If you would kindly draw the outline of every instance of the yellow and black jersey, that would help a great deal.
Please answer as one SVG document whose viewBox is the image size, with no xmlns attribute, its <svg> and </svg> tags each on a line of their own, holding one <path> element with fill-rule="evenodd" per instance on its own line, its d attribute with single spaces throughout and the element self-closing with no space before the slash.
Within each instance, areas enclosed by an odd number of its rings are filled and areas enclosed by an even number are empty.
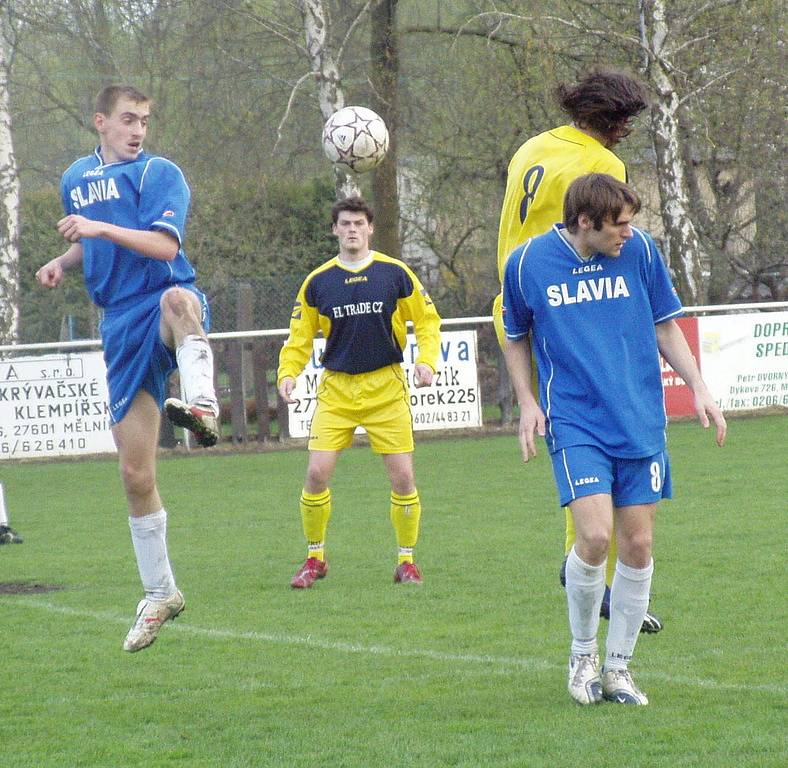
<svg viewBox="0 0 788 768">
<path fill-rule="evenodd" d="M 627 181 L 624 163 L 611 151 L 594 138 L 570 125 L 564 125 L 537 135 L 525 142 L 514 155 L 509 164 L 506 190 L 500 219 L 497 256 L 499 276 L 502 282 L 507 259 L 515 248 L 530 238 L 548 231 L 554 224 L 563 221 L 563 203 L 566 190 L 576 178 L 589 173 L 607 173 L 622 181 Z"/>
<path fill-rule="evenodd" d="M 403 361 L 403 351 L 406 340 L 406 320 L 413 323 L 419 349 L 417 363 L 425 363 L 435 370 L 440 342 L 440 318 L 433 303 L 417 277 L 405 263 L 375 251 L 370 251 L 371 259 L 355 269 L 343 263 L 336 257 L 320 266 L 307 276 L 299 291 L 290 321 L 290 333 L 280 353 L 277 380 L 298 376 L 312 353 L 313 340 L 320 330 L 327 341 L 321 362 L 326 369 L 353 374 L 364 373 Z"/>
</svg>

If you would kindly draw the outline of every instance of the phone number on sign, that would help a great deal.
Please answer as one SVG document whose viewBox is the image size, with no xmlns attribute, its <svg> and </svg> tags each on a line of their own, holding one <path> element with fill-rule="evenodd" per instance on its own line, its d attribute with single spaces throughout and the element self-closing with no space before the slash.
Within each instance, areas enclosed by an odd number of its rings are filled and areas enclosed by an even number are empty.
<svg viewBox="0 0 788 768">
<path fill-rule="evenodd" d="M 413 415 L 413 424 L 433 424 L 456 423 L 469 423 L 473 420 L 471 411 L 465 410 L 463 411 L 451 411 L 431 412 L 417 413 Z"/>
<path fill-rule="evenodd" d="M 35 454 L 45 452 L 72 450 L 76 449 L 83 450 L 87 447 L 87 442 L 85 438 L 68 438 L 58 440 L 54 439 L 40 440 L 26 440 L 4 441 L 0 442 L 0 454 L 8 455 Z"/>
</svg>

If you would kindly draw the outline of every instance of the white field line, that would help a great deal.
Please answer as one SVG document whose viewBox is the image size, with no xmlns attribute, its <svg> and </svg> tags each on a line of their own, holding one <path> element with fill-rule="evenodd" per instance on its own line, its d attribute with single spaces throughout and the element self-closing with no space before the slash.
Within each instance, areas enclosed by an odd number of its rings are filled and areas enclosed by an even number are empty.
<svg viewBox="0 0 788 768">
<path fill-rule="evenodd" d="M 266 632 L 198 627 L 181 621 L 175 621 L 163 631 L 176 631 L 190 635 L 217 640 L 243 641 L 271 645 L 298 646 L 338 653 L 388 657 L 425 659 L 450 664 L 487 665 L 501 669 L 517 669 L 527 671 L 543 671 L 564 670 L 566 665 L 537 658 L 500 656 L 485 654 L 443 652 L 431 649 L 407 648 L 330 640 L 312 635 L 290 635 Z M 747 692 L 765 692 L 784 695 L 788 692 L 788 686 L 777 684 L 760 684 L 754 685 L 720 682 L 715 680 L 668 674 L 657 671 L 639 671 L 638 677 L 658 680 L 672 684 L 718 691 Z M 126 625 L 130 622 L 129 616 L 122 616 L 116 613 L 93 611 L 73 608 L 30 598 L 14 597 L 13 603 L 64 615 Z"/>
</svg>

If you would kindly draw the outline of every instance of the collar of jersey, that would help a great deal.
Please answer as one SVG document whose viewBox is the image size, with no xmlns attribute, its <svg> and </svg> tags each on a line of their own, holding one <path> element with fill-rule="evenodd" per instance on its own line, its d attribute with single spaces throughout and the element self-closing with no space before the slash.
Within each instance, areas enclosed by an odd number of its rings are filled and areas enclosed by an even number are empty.
<svg viewBox="0 0 788 768">
<path fill-rule="evenodd" d="M 340 256 L 337 254 L 336 261 L 338 266 L 343 269 L 350 272 L 360 272 L 371 264 L 375 256 L 375 251 L 370 249 L 368 257 L 358 263 L 351 265 L 341 260 Z"/>
<path fill-rule="evenodd" d="M 595 145 L 604 146 L 597 139 L 584 132 L 578 128 L 572 125 L 566 124 L 551 131 L 563 139 L 588 146 L 589 145 Z"/>
<path fill-rule="evenodd" d="M 578 262 L 582 264 L 587 264 L 594 260 L 601 254 L 595 253 L 586 259 L 582 257 L 565 237 L 563 232 L 566 228 L 564 224 L 560 223 L 555 223 L 553 229 L 560 241 L 571 253 Z"/>
<path fill-rule="evenodd" d="M 102 158 L 99 144 L 94 151 L 94 155 L 99 163 L 99 167 L 109 167 L 113 166 L 127 163 L 136 162 L 143 158 L 146 153 L 142 152 L 133 160 L 117 161 L 113 163 L 105 163 Z"/>
</svg>

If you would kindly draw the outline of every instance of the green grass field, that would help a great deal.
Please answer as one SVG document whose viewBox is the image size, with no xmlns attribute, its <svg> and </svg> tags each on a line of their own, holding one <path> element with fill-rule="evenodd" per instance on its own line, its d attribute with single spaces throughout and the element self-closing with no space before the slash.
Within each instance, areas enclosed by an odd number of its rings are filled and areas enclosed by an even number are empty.
<svg viewBox="0 0 788 768">
<path fill-rule="evenodd" d="M 564 689 L 568 638 L 565 601 L 557 576 L 563 546 L 563 513 L 557 508 L 546 452 L 526 468 L 513 435 L 424 442 L 417 446 L 417 472 L 424 512 L 418 557 L 426 579 L 422 588 L 393 585 L 394 541 L 388 517 L 388 491 L 381 460 L 362 447 L 344 453 L 333 484 L 334 512 L 327 543 L 332 572 L 309 591 L 291 591 L 288 580 L 305 555 L 296 503 L 307 458 L 304 450 L 163 459 L 158 480 L 170 514 L 170 553 L 189 607 L 149 650 L 131 656 L 120 649 L 140 593 L 115 460 L 0 465 L 12 522 L 26 543 L 0 547 L 0 582 L 48 583 L 61 589 L 41 594 L 0 594 L 0 767 L 161 766 L 414 767 L 710 766 L 786 766 L 786 614 L 785 609 L 786 417 L 734 420 L 724 450 L 693 423 L 670 427 L 675 497 L 658 512 L 652 608 L 666 623 L 661 635 L 640 637 L 633 671 L 652 704 L 644 708 L 575 706 Z"/>
</svg>

